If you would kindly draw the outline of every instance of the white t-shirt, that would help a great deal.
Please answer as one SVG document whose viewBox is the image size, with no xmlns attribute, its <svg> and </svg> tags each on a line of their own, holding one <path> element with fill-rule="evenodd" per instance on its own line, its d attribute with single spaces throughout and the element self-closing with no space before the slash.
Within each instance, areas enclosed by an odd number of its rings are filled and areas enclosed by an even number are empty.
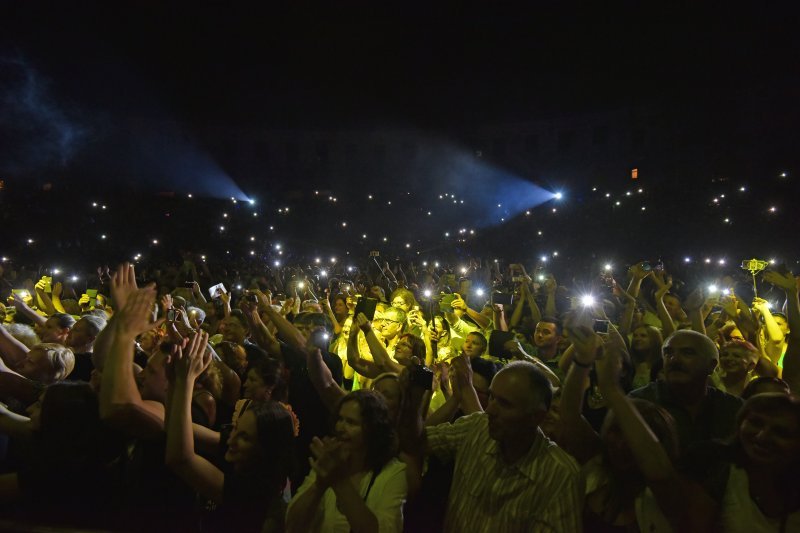
<svg viewBox="0 0 800 533">
<path fill-rule="evenodd" d="M 403 521 L 402 510 L 407 494 L 406 465 L 395 458 L 385 465 L 375 479 L 371 488 L 367 493 L 372 474 L 366 473 L 356 489 L 363 498 L 366 494 L 366 506 L 376 515 L 380 533 L 399 533 L 403 531 Z M 346 518 L 337 507 L 336 497 L 333 489 L 328 488 L 324 493 L 309 531 L 313 532 L 336 533 L 349 533 L 352 529 Z M 293 504 L 297 499 L 314 485 L 316 478 L 315 472 L 311 470 L 291 502 L 287 512 L 291 510 Z"/>
<path fill-rule="evenodd" d="M 749 491 L 749 481 L 746 471 L 732 464 L 721 508 L 720 519 L 723 531 L 727 533 L 771 533 L 780 531 L 780 519 L 774 519 L 764 516 L 759 507 L 751 497 Z M 788 515 L 785 532 L 800 532 L 800 510 Z"/>
</svg>

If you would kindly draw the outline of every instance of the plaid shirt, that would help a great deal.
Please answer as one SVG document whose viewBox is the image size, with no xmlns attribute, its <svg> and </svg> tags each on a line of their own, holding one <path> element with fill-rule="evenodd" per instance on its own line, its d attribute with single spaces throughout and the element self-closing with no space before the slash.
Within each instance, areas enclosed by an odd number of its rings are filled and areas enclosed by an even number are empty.
<svg viewBox="0 0 800 533">
<path fill-rule="evenodd" d="M 527 454 L 513 465 L 505 464 L 498 443 L 489 436 L 487 414 L 475 413 L 454 422 L 427 428 L 427 441 L 429 450 L 444 459 L 455 458 L 455 470 L 445 520 L 445 532 L 580 532 L 582 528 L 582 500 L 583 490 L 578 466 L 574 459 L 547 438 L 541 430 Z"/>
</svg>

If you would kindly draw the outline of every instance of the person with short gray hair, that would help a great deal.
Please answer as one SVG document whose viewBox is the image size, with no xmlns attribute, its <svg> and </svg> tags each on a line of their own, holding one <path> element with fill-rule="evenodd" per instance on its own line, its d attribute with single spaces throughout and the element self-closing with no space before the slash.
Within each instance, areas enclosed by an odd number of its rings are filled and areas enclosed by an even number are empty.
<svg viewBox="0 0 800 533">
<path fill-rule="evenodd" d="M 630 392 L 628 396 L 648 400 L 666 409 L 675 418 L 682 448 L 699 442 L 730 437 L 736 425 L 736 416 L 743 403 L 740 399 L 708 385 L 708 379 L 719 363 L 719 354 L 716 344 L 708 337 L 693 330 L 678 330 L 666 339 L 662 347 L 664 378 Z"/>
</svg>

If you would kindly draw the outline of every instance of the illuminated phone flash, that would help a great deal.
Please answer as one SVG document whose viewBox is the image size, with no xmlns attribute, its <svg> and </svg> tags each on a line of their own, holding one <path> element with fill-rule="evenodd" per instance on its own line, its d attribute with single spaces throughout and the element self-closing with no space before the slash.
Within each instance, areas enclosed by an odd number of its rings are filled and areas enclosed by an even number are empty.
<svg viewBox="0 0 800 533">
<path fill-rule="evenodd" d="M 581 302 L 584 307 L 590 307 L 594 305 L 595 303 L 595 298 L 591 295 L 585 295 L 581 297 Z"/>
<path fill-rule="evenodd" d="M 610 264 L 606 264 L 604 267 L 605 270 L 608 271 L 612 270 L 612 265 Z"/>
<path fill-rule="evenodd" d="M 300 281 L 302 282 L 298 282 L 298 288 L 304 288 L 305 285 L 304 282 Z"/>
<path fill-rule="evenodd" d="M 484 296 L 484 290 L 479 288 L 479 289 L 476 290 L 476 295 L 480 297 L 483 296 Z"/>
<path fill-rule="evenodd" d="M 430 290 L 425 290 L 424 292 L 424 296 L 427 298 L 431 297 L 432 293 Z"/>
<path fill-rule="evenodd" d="M 728 295 L 730 295 L 730 289 L 726 288 L 727 289 L 723 289 L 722 293 L 727 296 Z"/>
<path fill-rule="evenodd" d="M 712 284 L 713 285 L 709 285 L 708 288 L 709 293 L 716 293 L 718 290 L 717 286 Z"/>
</svg>

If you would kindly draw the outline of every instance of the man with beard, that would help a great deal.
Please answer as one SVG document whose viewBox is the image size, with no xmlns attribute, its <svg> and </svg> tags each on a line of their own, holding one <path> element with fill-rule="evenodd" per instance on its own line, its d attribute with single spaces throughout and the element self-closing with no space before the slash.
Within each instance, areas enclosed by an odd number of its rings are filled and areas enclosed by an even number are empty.
<svg viewBox="0 0 800 533">
<path fill-rule="evenodd" d="M 712 340 L 699 332 L 687 330 L 679 330 L 666 339 L 662 348 L 664 367 L 664 380 L 653 382 L 644 387 L 631 391 L 629 396 L 650 401 L 666 409 L 675 419 L 683 449 L 699 442 L 730 437 L 734 433 L 736 416 L 742 404 L 740 399 L 708 385 L 708 378 L 719 363 L 718 349 Z"/>
</svg>

